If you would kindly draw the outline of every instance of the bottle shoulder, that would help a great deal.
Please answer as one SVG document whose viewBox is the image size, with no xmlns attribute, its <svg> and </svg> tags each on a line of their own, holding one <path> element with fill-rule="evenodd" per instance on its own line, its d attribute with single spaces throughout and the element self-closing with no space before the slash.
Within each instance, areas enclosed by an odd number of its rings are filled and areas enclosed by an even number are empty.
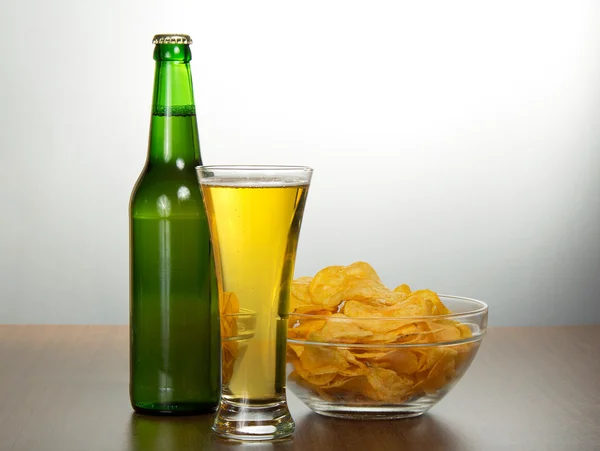
<svg viewBox="0 0 600 451">
<path fill-rule="evenodd" d="M 154 218 L 180 216 L 206 217 L 202 196 L 194 168 L 182 170 L 164 167 L 146 166 L 139 177 L 132 192 L 130 200 L 130 213 L 132 217 L 150 217 Z"/>
<path fill-rule="evenodd" d="M 154 164 L 150 162 L 147 162 L 140 174 L 137 181 L 137 185 L 143 184 L 146 185 L 157 183 L 192 183 L 199 188 L 195 167 L 199 165 L 198 163 L 188 163 L 187 165 L 179 167 L 177 164 Z"/>
</svg>

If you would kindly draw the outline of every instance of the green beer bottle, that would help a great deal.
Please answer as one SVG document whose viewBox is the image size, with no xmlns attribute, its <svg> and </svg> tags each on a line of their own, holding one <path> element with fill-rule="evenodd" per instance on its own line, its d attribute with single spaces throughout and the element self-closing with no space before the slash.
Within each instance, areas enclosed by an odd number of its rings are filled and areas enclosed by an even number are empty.
<svg viewBox="0 0 600 451">
<path fill-rule="evenodd" d="M 201 161 L 190 66 L 190 37 L 186 35 L 156 35 L 153 40 L 156 65 L 148 154 L 145 166 L 134 188 L 130 202 L 130 400 L 135 412 L 154 414 L 193 414 L 214 411 L 219 399 L 219 350 L 218 295 L 207 219 L 195 171 Z"/>
</svg>

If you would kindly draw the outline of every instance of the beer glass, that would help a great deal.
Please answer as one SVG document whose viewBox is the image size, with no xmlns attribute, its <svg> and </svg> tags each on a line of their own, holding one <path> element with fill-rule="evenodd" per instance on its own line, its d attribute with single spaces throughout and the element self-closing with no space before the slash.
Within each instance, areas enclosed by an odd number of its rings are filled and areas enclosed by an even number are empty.
<svg viewBox="0 0 600 451">
<path fill-rule="evenodd" d="M 281 438 L 294 433 L 294 423 L 286 404 L 285 385 L 286 339 L 290 290 L 301 223 L 312 172 L 311 168 L 283 166 L 199 166 L 197 172 L 209 222 L 210 233 L 214 251 L 218 286 L 221 340 L 221 399 L 212 429 L 219 436 L 241 440 L 265 440 Z"/>
</svg>

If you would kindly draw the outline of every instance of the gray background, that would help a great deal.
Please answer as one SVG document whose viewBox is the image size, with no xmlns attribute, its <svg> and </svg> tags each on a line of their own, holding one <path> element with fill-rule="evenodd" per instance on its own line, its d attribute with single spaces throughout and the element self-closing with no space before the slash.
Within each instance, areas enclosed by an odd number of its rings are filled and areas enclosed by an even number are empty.
<svg viewBox="0 0 600 451">
<path fill-rule="evenodd" d="M 490 303 L 492 325 L 599 323 L 600 271 L 600 4 L 594 0 L 427 1 L 307 1 L 299 3 L 257 0 L 252 2 L 104 0 L 79 1 L 1 0 L 0 25 L 3 36 L 0 75 L 0 206 L 0 323 L 126 323 L 128 319 L 128 197 L 145 160 L 153 75 L 151 36 L 160 32 L 186 32 L 194 38 L 192 66 L 203 157 L 206 163 L 261 163 L 306 164 L 315 168 L 298 254 L 296 276 L 310 275 L 326 265 L 370 261 L 385 282 L 478 298 Z"/>
</svg>

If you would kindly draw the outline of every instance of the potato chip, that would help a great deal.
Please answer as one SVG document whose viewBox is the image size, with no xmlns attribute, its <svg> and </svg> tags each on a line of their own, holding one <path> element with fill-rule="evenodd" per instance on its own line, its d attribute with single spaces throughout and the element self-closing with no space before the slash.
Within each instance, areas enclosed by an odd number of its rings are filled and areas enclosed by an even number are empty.
<svg viewBox="0 0 600 451">
<path fill-rule="evenodd" d="M 309 293 L 313 302 L 313 303 L 327 307 L 337 306 L 341 301 L 341 297 L 338 296 L 343 290 L 345 281 L 344 270 L 344 266 L 331 266 L 325 268 L 318 272 L 309 284 Z"/>
<path fill-rule="evenodd" d="M 422 298 L 412 295 L 405 300 L 393 306 L 387 312 L 389 316 L 400 317 L 430 316 L 434 316 L 434 304 L 429 298 Z"/>
<path fill-rule="evenodd" d="M 344 357 L 350 365 L 354 365 L 360 368 L 364 368 L 365 364 L 364 363 L 359 361 L 356 357 L 350 350 L 346 349 L 340 349 L 340 352 Z"/>
<path fill-rule="evenodd" d="M 408 296 L 404 302 L 407 304 L 420 305 L 428 305 L 428 311 L 430 308 L 431 312 L 428 315 L 442 315 L 449 314 L 450 312 L 441 301 L 436 293 L 430 290 L 419 290 L 412 293 Z"/>
<path fill-rule="evenodd" d="M 414 383 L 412 379 L 398 375 L 395 371 L 377 367 L 371 367 L 366 376 L 372 390 L 368 390 L 366 394 L 369 398 L 379 401 L 397 401 L 405 397 L 409 394 Z"/>
<path fill-rule="evenodd" d="M 373 389 L 365 376 L 360 376 L 358 377 L 346 378 L 342 383 L 324 390 L 332 400 L 338 397 L 345 398 L 350 394 L 354 396 L 357 399 L 368 401 L 371 400 L 369 394 L 373 393 Z"/>
<path fill-rule="evenodd" d="M 332 347 L 322 346 L 311 345 L 306 346 L 300 357 L 300 362 L 305 369 L 313 374 L 337 373 L 342 370 L 347 369 L 350 365 L 341 353 L 336 349 Z"/>
<path fill-rule="evenodd" d="M 355 379 L 355 377 L 340 374 L 329 382 L 321 386 L 322 389 L 331 389 L 345 385 L 349 380 Z M 328 391 L 331 392 L 331 390 Z"/>
<path fill-rule="evenodd" d="M 220 314 L 221 348 L 222 361 L 221 368 L 223 383 L 228 383 L 233 375 L 234 365 L 239 353 L 239 345 L 236 341 L 227 339 L 236 336 L 238 332 L 237 321 L 235 315 L 239 313 L 240 309 L 239 302 L 234 292 L 224 292 L 220 298 L 219 306 Z"/>
<path fill-rule="evenodd" d="M 398 293 L 404 296 L 404 298 L 406 298 L 411 295 L 411 290 L 409 286 L 406 284 L 402 284 L 398 286 L 394 289 L 395 294 L 396 293 Z"/>
<path fill-rule="evenodd" d="M 346 349 L 340 349 L 339 352 L 346 360 L 349 364 L 349 367 L 339 372 L 340 375 L 350 377 L 362 376 L 368 371 L 367 366 L 362 362 L 356 359 L 352 352 Z"/>
<path fill-rule="evenodd" d="M 306 339 L 309 334 L 313 332 L 321 330 L 328 322 L 324 319 L 317 319 L 313 320 L 306 320 L 301 323 L 299 321 L 298 324 L 288 328 L 288 337 L 291 339 L 299 338 Z"/>
<path fill-rule="evenodd" d="M 359 361 L 365 360 L 370 361 L 381 357 L 388 353 L 390 349 L 384 348 L 373 348 L 369 347 L 368 350 L 361 348 L 353 348 L 352 351 L 353 356 Z"/>
<path fill-rule="evenodd" d="M 472 337 L 472 332 L 469 326 L 465 324 L 456 324 L 456 326 L 459 330 L 461 333 L 461 338 L 468 338 Z"/>
<path fill-rule="evenodd" d="M 338 294 L 342 301 L 350 301 L 354 300 L 359 301 L 374 301 L 383 304 L 392 304 L 396 303 L 398 299 L 396 293 L 391 291 L 379 282 L 369 279 L 358 279 L 352 278 L 347 280 L 343 290 Z"/>
<path fill-rule="evenodd" d="M 430 300 L 426 299 L 419 303 L 406 300 L 396 304 L 387 305 L 386 300 L 378 297 L 377 301 L 368 303 L 355 300 L 346 300 L 341 310 L 347 316 L 360 318 L 377 317 L 403 317 L 426 316 L 432 316 L 434 311 L 434 304 Z"/>
<path fill-rule="evenodd" d="M 437 346 L 430 346 L 432 347 L 420 348 L 415 348 L 415 353 L 420 355 L 418 367 L 418 371 L 427 371 L 434 367 L 437 362 L 444 359 L 448 357 L 455 357 L 457 353 L 456 350 L 449 347 Z"/>
<path fill-rule="evenodd" d="M 340 266 L 333 266 L 327 267 L 317 273 L 309 285 L 309 292 L 313 303 L 327 307 L 331 307 L 338 306 L 343 300 L 350 299 L 370 299 L 375 296 L 392 297 L 391 292 L 381 284 L 379 277 L 371 266 L 364 262 L 356 262 L 346 267 Z"/>
<path fill-rule="evenodd" d="M 314 304 L 309 304 L 305 305 L 299 306 L 291 313 L 300 314 L 323 315 L 330 315 L 336 310 L 335 308 L 331 309 L 327 309 L 322 306 Z"/>
<path fill-rule="evenodd" d="M 229 338 L 237 334 L 237 323 L 235 319 L 232 315 L 239 313 L 240 309 L 239 302 L 234 292 L 223 292 L 219 303 L 219 307 L 221 319 L 220 325 L 221 327 L 221 336 L 225 338 Z"/>
<path fill-rule="evenodd" d="M 373 360 L 374 364 L 381 367 L 393 370 L 398 374 L 403 374 L 410 375 L 417 372 L 418 364 L 418 359 L 414 352 L 409 349 L 400 348 L 389 352 L 384 355 Z"/>
<path fill-rule="evenodd" d="M 384 313 L 386 312 L 385 305 L 381 305 L 369 304 L 362 302 L 354 300 L 347 300 L 342 307 L 341 312 L 345 315 L 350 317 L 363 318 L 375 317 L 388 316 Z"/>
<path fill-rule="evenodd" d="M 477 350 L 479 346 L 479 343 L 467 343 L 453 347 L 457 353 L 455 357 L 455 368 L 459 369 L 468 367 L 474 357 Z"/>
<path fill-rule="evenodd" d="M 454 356 L 451 352 L 446 354 L 434 362 L 426 378 L 424 379 L 415 386 L 416 389 L 421 389 L 428 394 L 432 394 L 446 385 L 452 378 L 455 374 L 455 363 Z"/>
<path fill-rule="evenodd" d="M 233 374 L 234 366 L 235 362 L 238 357 L 239 353 L 239 344 L 234 341 L 223 341 L 221 347 L 221 354 L 222 362 L 221 366 L 222 376 L 223 383 L 229 383 Z"/>
<path fill-rule="evenodd" d="M 446 322 L 433 322 L 431 325 L 435 339 L 435 341 L 444 342 L 448 342 L 453 341 L 460 340 L 462 336 L 460 329 L 453 324 L 449 324 Z"/>
<path fill-rule="evenodd" d="M 320 330 L 319 341 L 334 343 L 356 343 L 357 341 L 364 340 L 374 335 L 373 332 L 362 329 L 359 325 L 353 322 L 345 321 L 336 321 L 331 319 L 326 321 L 325 326 Z M 339 314 L 335 314 L 330 317 L 334 318 Z M 342 315 L 343 318 L 346 318 Z"/>
<path fill-rule="evenodd" d="M 344 271 L 346 278 L 351 278 L 368 279 L 381 284 L 381 280 L 376 272 L 372 267 L 372 266 L 365 262 L 355 262 L 345 268 Z"/>
<path fill-rule="evenodd" d="M 425 336 L 430 333 L 428 329 L 424 329 L 421 322 L 413 322 L 405 320 L 392 321 L 388 320 L 375 320 L 361 321 L 360 325 L 363 329 L 370 330 L 375 333 L 367 343 L 423 343 L 428 341 Z"/>
<path fill-rule="evenodd" d="M 333 380 L 338 376 L 336 372 L 316 374 L 304 368 L 300 360 L 294 360 L 293 363 L 295 370 L 294 372 L 302 379 L 310 384 L 320 386 L 325 385 Z M 293 372 L 289 377 L 292 377 Z"/>
<path fill-rule="evenodd" d="M 298 357 L 299 358 L 302 354 L 304 349 L 304 345 L 301 345 L 292 343 L 288 343 L 287 345 L 288 349 L 288 355 L 290 355 L 294 358 Z"/>
<path fill-rule="evenodd" d="M 312 299 L 309 292 L 309 287 L 312 277 L 301 277 L 294 280 L 291 287 L 290 302 L 290 311 L 295 312 L 300 306 L 314 306 Z"/>
</svg>

